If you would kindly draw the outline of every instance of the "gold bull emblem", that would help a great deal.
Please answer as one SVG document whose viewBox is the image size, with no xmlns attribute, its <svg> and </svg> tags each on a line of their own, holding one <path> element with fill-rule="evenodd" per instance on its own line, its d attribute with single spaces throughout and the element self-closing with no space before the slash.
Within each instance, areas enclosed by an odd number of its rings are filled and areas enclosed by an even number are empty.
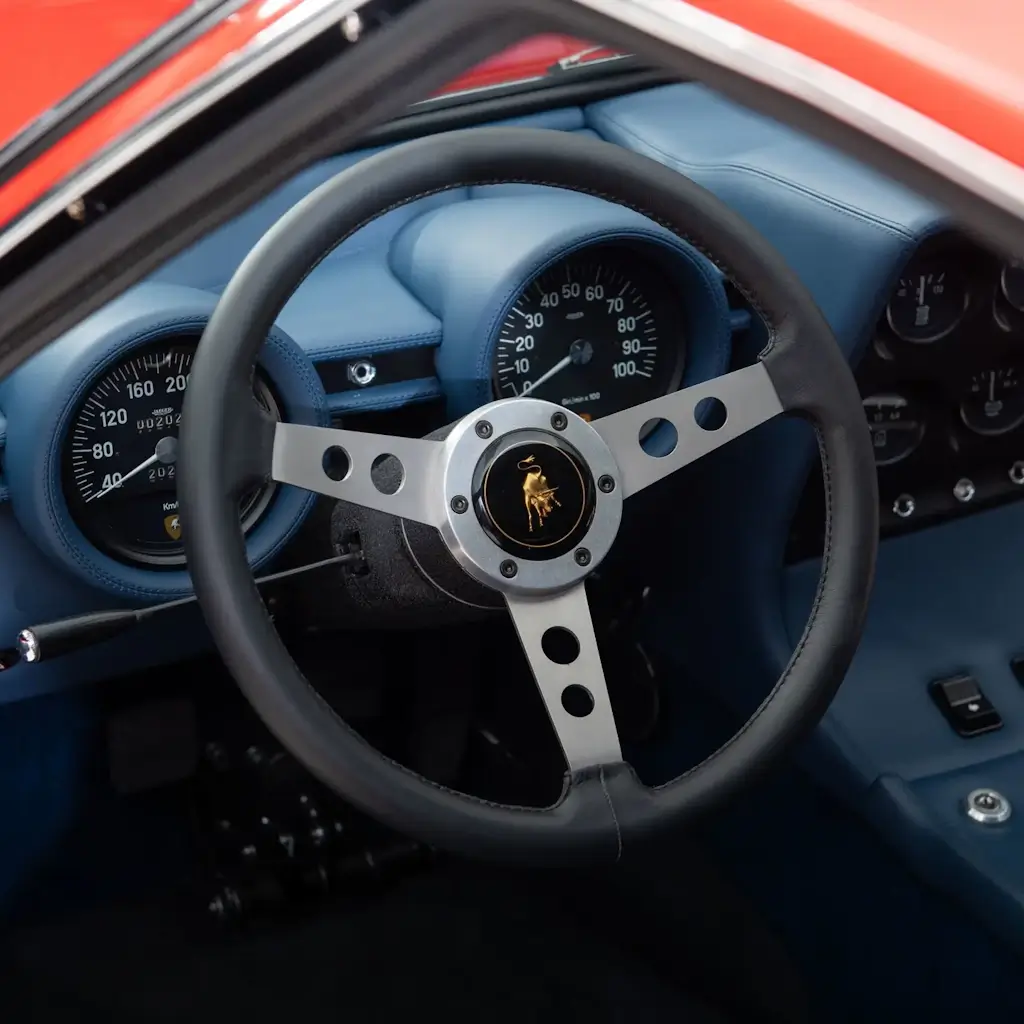
<svg viewBox="0 0 1024 1024">
<path fill-rule="evenodd" d="M 529 532 L 533 532 L 535 515 L 538 527 L 542 527 L 545 519 L 553 510 L 553 506 L 562 507 L 553 493 L 559 488 L 550 487 L 540 465 L 535 463 L 535 457 L 531 456 L 518 462 L 518 468 L 526 473 L 522 483 L 524 502 L 528 516 Z"/>
</svg>

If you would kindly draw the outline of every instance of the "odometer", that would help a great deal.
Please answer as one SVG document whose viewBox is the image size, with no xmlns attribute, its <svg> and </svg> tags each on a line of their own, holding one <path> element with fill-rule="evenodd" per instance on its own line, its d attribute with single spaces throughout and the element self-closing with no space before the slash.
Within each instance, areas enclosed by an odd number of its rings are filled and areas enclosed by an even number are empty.
<svg viewBox="0 0 1024 1024">
<path fill-rule="evenodd" d="M 531 395 L 563 406 L 593 420 L 660 396 L 678 387 L 681 376 L 684 350 L 682 331 L 685 315 L 669 277 L 642 250 L 620 245 L 599 245 L 569 255 L 540 274 L 519 295 L 502 325 L 496 344 L 493 374 L 496 397 L 519 397 Z"/>
<path fill-rule="evenodd" d="M 177 443 L 182 407 L 197 343 L 194 338 L 168 338 L 137 349 L 94 380 L 72 416 L 64 441 L 62 464 L 63 488 L 71 515 L 87 539 L 98 548 L 122 561 L 154 568 L 179 568 L 185 561 L 176 490 Z M 272 499 L 272 487 L 264 487 L 244 497 L 240 510 L 244 529 L 253 527 Z M 278 419 L 279 408 L 267 384 L 258 376 L 255 385 L 257 399 Z"/>
</svg>

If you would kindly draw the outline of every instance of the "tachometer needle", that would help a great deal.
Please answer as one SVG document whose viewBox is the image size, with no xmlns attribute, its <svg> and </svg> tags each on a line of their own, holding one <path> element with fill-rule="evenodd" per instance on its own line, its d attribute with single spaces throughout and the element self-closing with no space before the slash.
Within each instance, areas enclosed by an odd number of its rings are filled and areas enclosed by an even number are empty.
<svg viewBox="0 0 1024 1024">
<path fill-rule="evenodd" d="M 127 473 L 118 478 L 112 483 L 87 499 L 86 503 L 102 497 L 111 491 L 121 487 L 125 482 L 158 462 L 168 464 L 176 462 L 177 439 L 169 436 L 161 439 L 157 443 L 154 454 Z"/>
<path fill-rule="evenodd" d="M 567 355 L 539 378 L 525 387 L 518 397 L 524 397 L 541 385 L 572 364 L 573 360 L 571 355 Z"/>
<path fill-rule="evenodd" d="M 568 355 L 561 360 L 542 376 L 525 387 L 518 397 L 524 397 L 539 386 L 549 380 L 570 365 L 587 365 L 593 357 L 593 346 L 587 341 L 578 339 L 572 343 Z"/>
</svg>

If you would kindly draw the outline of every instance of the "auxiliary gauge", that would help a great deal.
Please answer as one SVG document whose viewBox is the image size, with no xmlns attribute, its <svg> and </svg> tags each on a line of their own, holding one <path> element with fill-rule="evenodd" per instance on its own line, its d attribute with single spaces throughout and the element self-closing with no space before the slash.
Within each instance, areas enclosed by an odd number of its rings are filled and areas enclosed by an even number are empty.
<svg viewBox="0 0 1024 1024">
<path fill-rule="evenodd" d="M 1024 389 L 1021 385 L 1022 379 L 1016 367 L 985 371 L 972 377 L 960 406 L 960 415 L 963 422 L 974 433 L 985 436 L 996 436 L 1008 433 L 1024 423 Z"/>
<path fill-rule="evenodd" d="M 927 422 L 925 409 L 921 403 L 903 395 L 890 393 L 873 395 L 863 400 L 863 405 L 870 430 L 876 465 L 885 466 L 900 462 L 914 452 L 924 437 Z"/>
<path fill-rule="evenodd" d="M 886 318 L 893 333 L 905 341 L 917 344 L 933 343 L 951 332 L 959 325 L 966 311 L 969 297 L 965 277 L 952 263 L 926 259 L 912 260 L 899 279 L 895 290 L 886 308 Z"/>
</svg>

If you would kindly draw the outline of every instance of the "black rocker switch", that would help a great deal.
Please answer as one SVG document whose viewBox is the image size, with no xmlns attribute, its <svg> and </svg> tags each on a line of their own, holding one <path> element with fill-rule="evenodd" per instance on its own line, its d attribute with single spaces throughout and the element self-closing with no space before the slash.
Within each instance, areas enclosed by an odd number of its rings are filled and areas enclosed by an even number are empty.
<svg viewBox="0 0 1024 1024">
<path fill-rule="evenodd" d="M 930 688 L 933 699 L 957 733 L 964 737 L 972 737 L 1001 728 L 1003 724 L 1001 716 L 981 690 L 973 676 L 965 674 L 933 682 Z"/>
<path fill-rule="evenodd" d="M 1011 670 L 1018 682 L 1024 685 L 1024 655 L 1019 655 L 1012 658 L 1010 664 Z"/>
</svg>

